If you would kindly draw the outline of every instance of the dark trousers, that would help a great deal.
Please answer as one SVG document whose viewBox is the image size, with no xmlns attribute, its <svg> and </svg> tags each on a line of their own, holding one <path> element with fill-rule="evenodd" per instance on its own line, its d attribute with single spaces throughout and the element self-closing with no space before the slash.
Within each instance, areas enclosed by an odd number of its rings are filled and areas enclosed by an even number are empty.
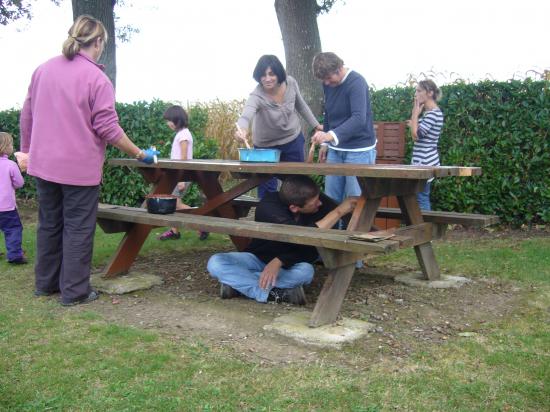
<svg viewBox="0 0 550 412">
<path fill-rule="evenodd" d="M 36 182 L 39 204 L 39 219 L 37 231 L 37 243 L 35 273 L 36 290 L 52 292 L 60 290 L 63 301 L 69 302 L 85 297 L 91 292 L 90 281 L 90 276 L 99 192 L 99 186 L 77 186 L 60 184 L 36 178 Z"/>
<path fill-rule="evenodd" d="M 281 150 L 280 157 L 280 161 L 297 162 L 304 162 L 304 148 L 305 140 L 304 135 L 301 133 L 292 141 L 285 144 L 269 147 L 271 149 L 277 149 Z M 278 182 L 276 178 L 272 178 L 258 186 L 258 198 L 263 198 L 266 192 L 276 192 L 277 190 Z"/>
<path fill-rule="evenodd" d="M 0 212 L 0 229 L 4 234 L 8 262 L 23 258 L 23 252 L 21 247 L 22 241 L 22 236 L 23 228 L 17 210 Z"/>
</svg>

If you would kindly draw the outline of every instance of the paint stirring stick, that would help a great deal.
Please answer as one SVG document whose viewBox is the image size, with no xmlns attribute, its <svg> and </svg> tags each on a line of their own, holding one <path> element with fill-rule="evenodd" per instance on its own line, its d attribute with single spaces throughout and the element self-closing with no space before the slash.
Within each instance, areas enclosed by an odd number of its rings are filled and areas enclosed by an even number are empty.
<svg viewBox="0 0 550 412">
<path fill-rule="evenodd" d="M 250 145 L 247 139 L 245 138 L 243 138 L 245 145 L 247 149 L 251 149 Z M 237 129 L 241 135 L 242 137 L 244 134 L 242 130 L 238 124 L 239 123 L 235 123 Z"/>
<path fill-rule="evenodd" d="M 313 163 L 314 159 L 315 150 L 315 146 L 316 146 L 314 141 L 312 139 L 312 142 L 309 151 L 307 161 L 307 163 Z"/>
</svg>

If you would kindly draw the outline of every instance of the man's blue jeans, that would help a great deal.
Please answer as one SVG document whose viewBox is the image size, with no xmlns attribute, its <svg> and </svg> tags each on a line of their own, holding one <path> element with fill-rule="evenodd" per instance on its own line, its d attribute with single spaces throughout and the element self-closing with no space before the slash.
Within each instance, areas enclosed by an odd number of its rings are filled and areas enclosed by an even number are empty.
<svg viewBox="0 0 550 412">
<path fill-rule="evenodd" d="M 325 183 L 325 193 L 335 201 L 335 202 L 340 203 L 348 196 L 361 196 L 361 189 L 355 176 L 326 176 Z M 375 164 L 376 156 L 376 149 L 372 149 L 367 151 L 354 152 L 346 151 L 340 151 L 329 148 L 327 156 L 327 163 L 363 164 Z"/>
<path fill-rule="evenodd" d="M 259 283 L 260 276 L 266 265 L 258 258 L 254 254 L 246 252 L 229 252 L 215 254 L 208 261 L 207 268 L 211 276 L 219 280 L 219 282 L 230 286 L 244 295 L 259 302 L 266 302 L 271 288 L 267 289 L 260 288 Z M 312 265 L 305 262 L 294 264 L 290 269 L 281 268 L 276 281 L 275 287 L 280 288 L 292 288 L 311 283 L 314 273 L 314 269 Z"/>
<path fill-rule="evenodd" d="M 431 182 L 426 182 L 425 186 L 423 191 L 417 193 L 417 200 L 419 204 L 421 210 L 425 210 L 430 211 L 431 209 L 430 197 L 431 187 Z"/>
</svg>

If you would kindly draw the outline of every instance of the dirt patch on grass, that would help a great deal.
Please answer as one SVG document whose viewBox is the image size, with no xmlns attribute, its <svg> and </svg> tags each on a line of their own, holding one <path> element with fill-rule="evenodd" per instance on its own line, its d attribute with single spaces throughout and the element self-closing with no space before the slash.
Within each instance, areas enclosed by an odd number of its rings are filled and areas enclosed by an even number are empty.
<svg viewBox="0 0 550 412">
<path fill-rule="evenodd" d="M 209 249 L 206 243 L 204 249 L 139 257 L 132 270 L 162 276 L 164 284 L 149 290 L 121 296 L 102 296 L 100 300 L 71 310 L 95 310 L 103 314 L 108 321 L 156 331 L 176 340 L 201 342 L 228 351 L 234 356 L 263 364 L 309 362 L 346 364 L 355 369 L 367 369 L 374 365 L 388 365 L 387 370 L 398 370 L 410 355 L 461 337 L 461 332 L 475 332 L 479 338 L 498 320 L 517 308 L 517 302 L 527 291 L 519 288 L 515 283 L 483 278 L 474 278 L 472 282 L 457 289 L 429 289 L 412 287 L 397 283 L 393 279 L 396 275 L 418 271 L 418 266 L 409 267 L 392 264 L 377 267 L 371 264 L 355 273 L 341 311 L 343 317 L 368 321 L 375 325 L 374 331 L 341 351 L 301 345 L 293 341 L 263 330 L 263 326 L 272 322 L 275 317 L 294 311 L 312 311 L 326 276 L 326 270 L 318 265 L 313 283 L 305 289 L 309 302 L 304 308 L 289 305 L 261 304 L 242 298 L 223 300 L 219 299 L 219 284 L 206 273 L 206 263 L 209 257 L 220 249 Z M 464 229 L 458 226 L 448 232 L 446 241 L 456 241 L 479 238 L 522 238 L 548 236 L 547 228 L 531 230 L 482 230 Z M 19 211 L 25 224 L 36 223 L 36 205 L 32 202 L 20 204 Z"/>
<path fill-rule="evenodd" d="M 461 339 L 458 334 L 466 331 L 482 334 L 492 322 L 505 316 L 516 306 L 515 301 L 521 297 L 521 289 L 509 282 L 478 278 L 458 289 L 428 289 L 411 287 L 393 282 L 393 277 L 399 274 L 414 272 L 419 268 L 402 266 L 369 266 L 356 272 L 340 313 L 344 317 L 368 321 L 375 325 L 375 330 L 366 337 L 350 345 L 343 351 L 304 346 L 280 336 L 264 331 L 263 326 L 270 323 L 276 317 L 293 311 L 312 310 L 326 276 L 326 270 L 318 265 L 313 283 L 305 289 L 309 302 L 305 307 L 259 303 L 243 298 L 224 300 L 219 299 L 219 284 L 206 273 L 206 263 L 210 255 L 220 250 L 204 250 L 142 257 L 133 265 L 133 270 L 160 275 L 166 283 L 150 290 L 122 296 L 105 296 L 92 306 L 110 321 L 158 331 L 176 340 L 199 341 L 228 350 L 235 356 L 261 363 L 336 362 L 355 368 L 369 368 L 374 360 L 394 365 L 416 351 L 425 350 L 431 345 L 440 345 L 452 339 Z"/>
</svg>

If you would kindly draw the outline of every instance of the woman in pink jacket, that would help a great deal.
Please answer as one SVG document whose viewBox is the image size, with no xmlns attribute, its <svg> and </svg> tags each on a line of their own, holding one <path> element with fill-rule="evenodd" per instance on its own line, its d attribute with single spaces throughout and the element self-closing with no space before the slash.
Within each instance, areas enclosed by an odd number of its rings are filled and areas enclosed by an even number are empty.
<svg viewBox="0 0 550 412">
<path fill-rule="evenodd" d="M 51 59 L 39 66 L 33 74 L 20 118 L 21 152 L 28 153 L 28 174 L 35 176 L 39 203 L 39 222 L 37 232 L 37 246 L 35 272 L 35 296 L 45 296 L 61 292 L 61 304 L 67 306 L 96 300 L 99 294 L 90 287 L 90 274 L 98 199 L 106 146 L 110 143 L 129 155 L 147 163 L 152 163 L 155 151 L 149 149 L 144 151 L 132 143 L 120 126 L 115 108 L 115 98 L 112 84 L 97 62 L 103 51 L 108 37 L 105 28 L 101 22 L 90 16 L 79 16 L 70 28 L 68 37 L 63 44 L 62 55 Z"/>
</svg>

